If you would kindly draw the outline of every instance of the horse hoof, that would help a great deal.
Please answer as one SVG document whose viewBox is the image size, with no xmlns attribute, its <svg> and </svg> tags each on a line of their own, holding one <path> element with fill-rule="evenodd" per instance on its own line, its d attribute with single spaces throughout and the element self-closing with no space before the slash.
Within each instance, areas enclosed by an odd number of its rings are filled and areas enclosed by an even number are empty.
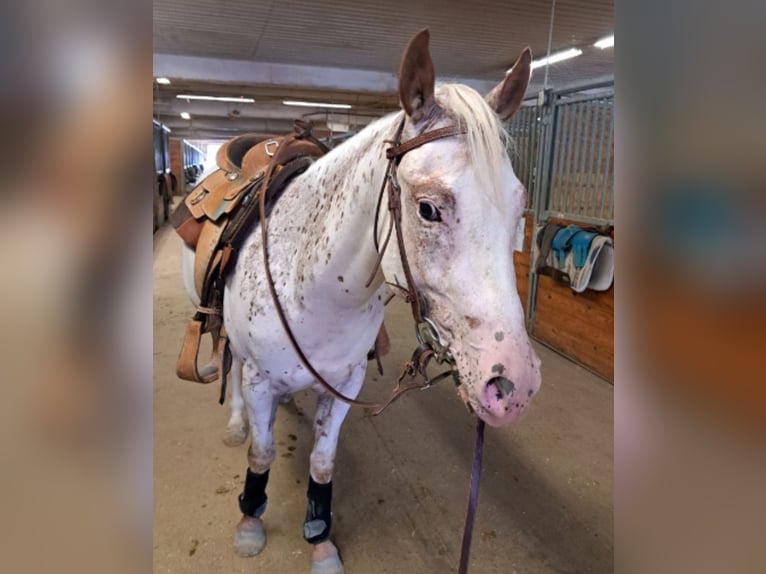
<svg viewBox="0 0 766 574">
<path fill-rule="evenodd" d="M 266 536 L 262 521 L 258 518 L 243 516 L 236 529 L 234 544 L 236 554 L 241 557 L 249 557 L 257 555 L 262 551 L 266 544 Z"/>
<path fill-rule="evenodd" d="M 223 442 L 226 446 L 233 447 L 242 445 L 246 441 L 248 434 L 247 426 L 243 425 L 242 427 L 227 427 L 223 438 Z"/>
<path fill-rule="evenodd" d="M 313 552 L 310 574 L 344 574 L 344 568 L 338 550 L 332 542 L 328 540 L 315 546 Z"/>
<path fill-rule="evenodd" d="M 310 574 L 344 574 L 344 567 L 338 555 L 317 561 L 312 560 Z"/>
</svg>

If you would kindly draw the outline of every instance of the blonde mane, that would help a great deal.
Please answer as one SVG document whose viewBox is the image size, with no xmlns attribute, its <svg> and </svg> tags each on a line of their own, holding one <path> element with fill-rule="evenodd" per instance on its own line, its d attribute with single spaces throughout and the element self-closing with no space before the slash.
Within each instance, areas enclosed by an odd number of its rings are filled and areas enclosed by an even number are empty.
<svg viewBox="0 0 766 574">
<path fill-rule="evenodd" d="M 501 195 L 502 191 L 500 173 L 501 164 L 508 156 L 508 147 L 510 138 L 505 128 L 496 114 L 489 106 L 481 95 L 471 88 L 460 84 L 439 84 L 435 90 L 435 99 L 440 108 L 456 123 L 465 130 L 469 157 L 469 161 L 474 168 L 481 190 L 488 194 L 493 201 L 502 201 Z"/>
</svg>

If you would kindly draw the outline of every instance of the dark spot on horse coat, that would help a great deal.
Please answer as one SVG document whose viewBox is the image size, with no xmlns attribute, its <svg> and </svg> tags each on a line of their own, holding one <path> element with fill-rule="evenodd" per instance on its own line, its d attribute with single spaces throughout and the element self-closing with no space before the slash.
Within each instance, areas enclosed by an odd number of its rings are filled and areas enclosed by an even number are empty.
<svg viewBox="0 0 766 574">
<path fill-rule="evenodd" d="M 529 390 L 528 391 L 528 397 L 531 397 L 533 394 L 533 390 L 531 389 Z"/>
<path fill-rule="evenodd" d="M 474 329 L 475 329 L 481 324 L 481 320 L 478 319 L 474 317 L 469 316 L 465 316 L 465 319 L 468 324 L 469 328 Z"/>
<path fill-rule="evenodd" d="M 493 373 L 498 373 L 496 374 L 502 375 L 505 370 L 505 366 L 501 363 L 496 363 L 498 364 L 493 365 L 491 369 Z"/>
<path fill-rule="evenodd" d="M 497 342 L 504 340 L 504 333 L 500 331 L 499 331 L 494 334 L 494 336 Z"/>
<path fill-rule="evenodd" d="M 344 280 L 343 276 L 338 276 L 337 278 L 339 282 L 343 282 Z"/>
</svg>

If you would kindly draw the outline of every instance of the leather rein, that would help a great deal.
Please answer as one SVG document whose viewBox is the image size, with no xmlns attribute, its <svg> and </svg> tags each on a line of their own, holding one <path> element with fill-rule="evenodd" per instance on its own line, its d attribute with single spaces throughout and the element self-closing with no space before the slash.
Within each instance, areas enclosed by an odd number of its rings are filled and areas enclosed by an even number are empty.
<svg viewBox="0 0 766 574">
<path fill-rule="evenodd" d="M 454 368 L 454 360 L 447 345 L 442 338 L 434 322 L 429 319 L 424 311 L 425 301 L 418 292 L 410 269 L 401 229 L 401 190 L 397 178 L 397 167 L 402 157 L 408 152 L 432 141 L 461 134 L 465 131 L 455 126 L 451 126 L 426 132 L 404 142 L 400 142 L 405 120 L 403 116 L 391 145 L 386 151 L 388 163 L 379 194 L 376 211 L 374 236 L 378 257 L 365 287 L 369 287 L 377 274 L 394 228 L 396 229 L 398 246 L 407 287 L 396 284 L 388 284 L 400 291 L 411 307 L 419 344 L 398 380 L 397 385 L 389 398 L 380 402 L 369 402 L 348 397 L 339 391 L 317 372 L 301 348 L 289 324 L 285 313 L 277 294 L 269 263 L 268 234 L 265 193 L 260 194 L 259 202 L 263 259 L 268 287 L 282 326 L 302 364 L 323 389 L 339 400 L 350 405 L 364 408 L 372 416 L 377 415 L 408 390 L 428 388 L 451 374 L 457 383 L 457 372 Z M 389 199 L 388 206 L 390 215 L 388 228 L 382 246 L 378 245 L 378 215 L 387 186 Z M 428 380 L 426 369 L 431 359 L 450 365 L 450 369 Z M 267 189 L 272 174 L 269 170 L 263 189 Z M 425 382 L 416 382 L 416 376 L 421 376 Z M 403 384 L 404 378 L 410 378 L 409 382 Z"/>
<path fill-rule="evenodd" d="M 373 236 L 378 256 L 365 287 L 369 287 L 378 273 L 393 230 L 396 229 L 397 241 L 406 285 L 387 283 L 398 290 L 410 305 L 419 344 L 404 368 L 391 395 L 384 401 L 374 403 L 351 398 L 340 392 L 318 373 L 301 348 L 289 324 L 285 313 L 277 294 L 269 263 L 268 236 L 266 210 L 266 193 L 261 193 L 259 199 L 263 259 L 268 287 L 282 326 L 302 364 L 317 382 L 329 393 L 337 399 L 352 406 L 362 407 L 372 416 L 378 415 L 404 393 L 414 389 L 423 390 L 452 375 L 456 384 L 460 384 L 455 362 L 448 345 L 443 339 L 435 323 L 428 318 L 426 301 L 418 291 L 410 269 L 401 226 L 401 190 L 397 176 L 398 165 L 405 154 L 427 143 L 448 137 L 464 134 L 466 130 L 454 125 L 425 132 L 403 142 L 401 138 L 406 118 L 404 113 L 392 140 L 386 140 L 393 145 L 386 149 L 387 166 L 376 205 Z M 459 574 L 467 573 L 474 518 L 476 509 L 483 448 L 484 422 L 477 417 L 477 428 L 468 504 L 461 550 Z M 388 200 L 389 222 L 382 245 L 378 241 L 379 214 L 386 188 L 388 188 Z M 447 370 L 431 378 L 427 374 L 427 366 L 432 359 L 450 366 Z M 267 189 L 274 171 L 271 167 L 267 173 L 263 188 Z M 403 384 L 405 377 L 410 380 Z"/>
</svg>

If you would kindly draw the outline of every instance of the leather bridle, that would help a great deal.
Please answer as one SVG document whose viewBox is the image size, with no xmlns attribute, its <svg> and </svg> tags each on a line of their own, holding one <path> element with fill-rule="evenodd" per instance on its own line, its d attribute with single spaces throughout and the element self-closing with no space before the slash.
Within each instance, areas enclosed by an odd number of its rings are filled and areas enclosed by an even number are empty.
<svg viewBox="0 0 766 574">
<path fill-rule="evenodd" d="M 392 233 L 395 228 L 406 286 L 388 283 L 392 287 L 399 290 L 410 305 L 419 344 L 412 356 L 412 360 L 407 362 L 395 388 L 387 400 L 375 403 L 354 399 L 341 393 L 318 373 L 303 352 L 293 333 L 278 297 L 269 264 L 266 206 L 266 193 L 261 193 L 259 200 L 263 257 L 268 287 L 281 323 L 295 351 L 304 367 L 325 390 L 337 399 L 350 405 L 362 407 L 373 416 L 378 415 L 405 392 L 415 389 L 423 390 L 451 375 L 456 384 L 460 384 L 459 375 L 449 346 L 443 339 L 435 323 L 428 318 L 426 301 L 417 289 L 410 267 L 404 242 L 401 223 L 402 214 L 401 191 L 397 175 L 398 165 L 405 154 L 427 143 L 466 133 L 461 127 L 454 125 L 425 132 L 403 142 L 401 138 L 407 115 L 403 114 L 387 153 L 388 164 L 376 205 L 373 236 L 378 256 L 365 287 L 370 287 L 379 270 Z M 477 503 L 483 444 L 484 422 L 477 416 L 477 430 L 468 503 L 460 559 L 459 574 L 467 573 L 474 518 Z M 389 222 L 382 245 L 378 244 L 378 226 L 383 196 L 388 188 Z M 432 358 L 439 364 L 447 364 L 450 368 L 434 377 L 428 378 L 427 367 Z M 270 167 L 262 189 L 266 190 L 274 170 Z M 405 377 L 410 380 L 403 384 Z"/>
<path fill-rule="evenodd" d="M 403 156 L 410 151 L 435 140 L 463 134 L 464 130 L 455 125 L 426 132 L 405 141 L 400 141 L 406 118 L 404 114 L 386 152 L 388 164 L 378 197 L 373 234 L 378 257 L 366 286 L 371 284 L 379 269 L 392 233 L 395 227 L 402 266 L 405 275 L 406 287 L 396 284 L 389 284 L 399 290 L 410 305 L 414 321 L 419 345 L 413 354 L 412 360 L 407 363 L 395 389 L 387 400 L 374 403 L 351 398 L 340 392 L 318 373 L 305 355 L 293 333 L 278 297 L 269 265 L 269 258 L 265 192 L 260 195 L 262 249 L 267 282 L 281 324 L 302 364 L 317 382 L 329 393 L 342 402 L 363 408 L 373 416 L 379 414 L 403 393 L 413 389 L 426 389 L 451 374 L 455 381 L 459 381 L 453 357 L 434 322 L 427 317 L 425 300 L 417 290 L 409 264 L 401 227 L 401 189 L 397 177 L 397 168 Z M 382 245 L 378 245 L 378 219 L 383 196 L 388 188 L 389 225 Z M 449 370 L 429 379 L 426 371 L 428 364 L 432 359 L 449 365 Z M 262 189 L 267 189 L 272 174 L 270 170 Z M 421 376 L 425 381 L 417 382 L 416 376 Z M 406 377 L 411 381 L 402 384 Z"/>
</svg>

